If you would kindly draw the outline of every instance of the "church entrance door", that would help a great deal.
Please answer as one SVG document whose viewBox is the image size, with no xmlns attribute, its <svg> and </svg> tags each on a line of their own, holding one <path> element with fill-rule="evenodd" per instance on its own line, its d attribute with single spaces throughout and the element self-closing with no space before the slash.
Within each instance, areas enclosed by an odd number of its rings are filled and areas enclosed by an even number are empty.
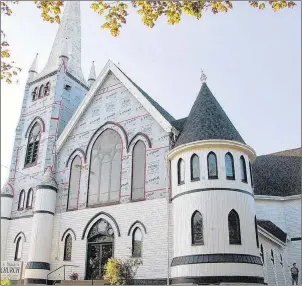
<svg viewBox="0 0 302 286">
<path fill-rule="evenodd" d="M 104 271 L 104 267 L 107 262 L 109 258 L 113 257 L 113 253 L 114 233 L 112 227 L 105 219 L 101 219 L 94 224 L 89 232 L 87 239 L 87 252 L 86 275 L 86 280 L 103 280 Z"/>
</svg>

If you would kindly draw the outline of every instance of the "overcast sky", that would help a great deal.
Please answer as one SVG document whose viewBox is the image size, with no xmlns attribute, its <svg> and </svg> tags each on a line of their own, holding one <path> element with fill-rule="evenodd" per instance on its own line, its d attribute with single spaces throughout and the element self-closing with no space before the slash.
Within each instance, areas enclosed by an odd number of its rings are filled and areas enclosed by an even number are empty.
<svg viewBox="0 0 302 286">
<path fill-rule="evenodd" d="M 88 78 L 91 62 L 95 61 L 97 76 L 109 58 L 115 62 L 127 75 L 165 108 L 177 119 L 187 116 L 201 86 L 200 77 L 202 68 L 206 74 L 209 87 L 247 144 L 253 147 L 259 155 L 265 154 L 301 146 L 301 5 L 294 9 L 287 9 L 275 13 L 268 7 L 264 12 L 251 8 L 247 2 L 233 3 L 234 9 L 226 14 L 214 15 L 207 11 L 200 21 L 188 16 L 183 16 L 181 23 L 174 26 L 167 25 L 165 19 L 159 20 L 153 29 L 144 26 L 140 21 L 140 17 L 131 9 L 126 24 L 117 38 L 112 37 L 108 32 L 100 28 L 102 21 L 101 17 L 90 9 L 90 2 L 84 0 L 81 4 L 82 38 L 82 66 L 85 77 Z M 21 2 L 13 7 L 14 14 L 10 17 L 1 17 L 1 27 L 5 32 L 12 51 L 12 57 L 23 70 L 19 78 L 19 83 L 11 85 L 1 82 L 1 185 L 8 179 L 8 169 L 2 165 L 9 167 L 12 153 L 15 131 L 20 114 L 27 73 L 36 53 L 39 52 L 39 72 L 46 63 L 58 26 L 41 21 L 40 12 L 31 1 Z"/>
</svg>

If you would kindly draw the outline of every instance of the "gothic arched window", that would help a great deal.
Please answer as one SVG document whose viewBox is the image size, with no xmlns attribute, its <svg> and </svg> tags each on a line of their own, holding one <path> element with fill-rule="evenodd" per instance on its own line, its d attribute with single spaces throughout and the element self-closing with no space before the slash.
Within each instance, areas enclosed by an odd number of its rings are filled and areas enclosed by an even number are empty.
<svg viewBox="0 0 302 286">
<path fill-rule="evenodd" d="M 264 251 L 262 243 L 260 246 L 260 257 L 261 255 L 263 266 L 264 264 Z"/>
<path fill-rule="evenodd" d="M 46 86 L 44 88 L 43 93 L 43 97 L 45 97 L 49 95 L 50 89 L 50 82 L 47 82 Z"/>
<path fill-rule="evenodd" d="M 137 227 L 133 232 L 132 237 L 132 257 L 141 257 L 142 255 L 143 238 L 141 230 Z"/>
<path fill-rule="evenodd" d="M 204 243 L 203 238 L 203 223 L 202 216 L 199 211 L 195 211 L 192 216 L 191 219 L 191 229 L 192 241 L 192 245 L 202 244 Z"/>
<path fill-rule="evenodd" d="M 258 233 L 257 220 L 255 215 L 254 221 L 255 227 L 256 241 L 257 248 L 259 248 L 259 240 Z"/>
<path fill-rule="evenodd" d="M 38 87 L 36 87 L 32 92 L 32 101 L 35 101 L 37 99 L 38 93 Z"/>
<path fill-rule="evenodd" d="M 23 190 L 22 189 L 19 195 L 18 208 L 18 210 L 23 210 L 24 208 L 25 195 L 25 191 Z"/>
<path fill-rule="evenodd" d="M 235 180 L 235 173 L 234 166 L 234 162 L 232 154 L 228 152 L 225 156 L 225 165 L 226 175 L 226 179 L 231 180 Z"/>
<path fill-rule="evenodd" d="M 252 169 L 250 161 L 249 163 L 250 176 L 251 182 L 252 187 L 253 185 L 253 180 Z"/>
<path fill-rule="evenodd" d="M 118 133 L 111 129 L 106 129 L 96 140 L 91 151 L 89 183 L 89 187 L 88 204 L 90 205 L 100 203 L 107 203 L 119 201 L 121 182 L 121 167 L 122 145 L 121 139 Z"/>
<path fill-rule="evenodd" d="M 241 181 L 247 183 L 247 179 L 246 164 L 245 160 L 243 156 L 241 156 L 240 159 L 240 165 L 241 177 Z"/>
<path fill-rule="evenodd" d="M 38 99 L 39 97 L 39 99 L 43 97 L 44 85 L 41 85 L 39 89 Z"/>
<path fill-rule="evenodd" d="M 199 157 L 195 154 L 194 153 L 191 157 L 190 167 L 191 171 L 191 181 L 195 181 L 200 179 L 200 174 Z"/>
<path fill-rule="evenodd" d="M 72 238 L 70 234 L 68 234 L 65 239 L 64 252 L 64 261 L 69 260 L 69 261 L 71 260 L 72 248 Z"/>
<path fill-rule="evenodd" d="M 20 237 L 17 239 L 15 251 L 15 255 L 14 260 L 18 261 L 21 260 L 22 256 L 22 254 L 23 242 L 22 237 Z"/>
<path fill-rule="evenodd" d="M 26 206 L 26 208 L 32 208 L 33 196 L 33 190 L 30 188 L 27 195 Z"/>
<path fill-rule="evenodd" d="M 184 161 L 183 159 L 179 159 L 177 165 L 177 169 L 178 181 L 178 185 L 183 184 L 185 180 L 185 166 Z"/>
<path fill-rule="evenodd" d="M 80 156 L 76 156 L 73 160 L 71 164 L 70 171 L 69 187 L 68 198 L 67 208 L 68 210 L 75 209 L 78 207 L 78 200 L 80 188 L 80 184 L 81 172 L 82 164 Z"/>
<path fill-rule="evenodd" d="M 28 139 L 27 149 L 26 153 L 25 162 L 25 167 L 34 165 L 36 163 L 38 156 L 38 151 L 40 139 L 41 131 L 41 126 L 36 122 L 33 126 L 29 134 Z"/>
<path fill-rule="evenodd" d="M 272 249 L 271 250 L 271 260 L 274 265 L 274 253 Z"/>
<path fill-rule="evenodd" d="M 231 210 L 228 216 L 228 220 L 229 238 L 229 243 L 232 244 L 241 244 L 241 236 L 240 225 L 240 221 L 238 213 L 233 209 L 234 210 Z"/>
<path fill-rule="evenodd" d="M 131 199 L 133 200 L 137 200 L 144 199 L 145 193 L 144 195 L 145 185 L 145 172 L 146 154 L 146 150 L 145 145 L 142 141 L 138 141 L 135 145 L 133 149 L 132 160 L 132 188 Z"/>
<path fill-rule="evenodd" d="M 208 155 L 207 159 L 208 171 L 208 179 L 218 179 L 217 161 L 216 154 L 214 152 L 210 152 Z"/>
</svg>

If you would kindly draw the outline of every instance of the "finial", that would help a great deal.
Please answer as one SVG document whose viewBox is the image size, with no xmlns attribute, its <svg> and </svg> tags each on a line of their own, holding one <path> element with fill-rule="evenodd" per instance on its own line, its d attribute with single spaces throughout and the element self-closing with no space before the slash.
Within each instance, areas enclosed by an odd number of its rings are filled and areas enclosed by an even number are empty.
<svg viewBox="0 0 302 286">
<path fill-rule="evenodd" d="M 202 83 L 206 83 L 207 77 L 201 68 L 201 75 L 200 79 Z"/>
</svg>

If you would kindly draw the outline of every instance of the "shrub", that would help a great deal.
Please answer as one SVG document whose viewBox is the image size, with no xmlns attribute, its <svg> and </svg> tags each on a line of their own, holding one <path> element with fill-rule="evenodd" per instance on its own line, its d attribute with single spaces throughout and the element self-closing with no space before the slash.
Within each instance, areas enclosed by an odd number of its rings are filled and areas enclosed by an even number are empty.
<svg viewBox="0 0 302 286">
<path fill-rule="evenodd" d="M 72 272 L 74 273 L 70 274 L 70 276 L 69 276 L 71 280 L 78 280 L 78 273 Z"/>
<path fill-rule="evenodd" d="M 11 284 L 10 280 L 8 279 L 2 279 L 1 277 L 1 286 L 10 286 Z"/>
<path fill-rule="evenodd" d="M 105 270 L 104 279 L 108 281 L 111 285 L 129 285 L 133 284 L 133 280 L 136 274 L 137 270 L 140 265 L 142 265 L 142 260 L 137 258 L 133 259 L 133 258 L 128 259 L 124 261 L 120 259 L 116 259 L 110 258 L 104 268 Z"/>
</svg>

